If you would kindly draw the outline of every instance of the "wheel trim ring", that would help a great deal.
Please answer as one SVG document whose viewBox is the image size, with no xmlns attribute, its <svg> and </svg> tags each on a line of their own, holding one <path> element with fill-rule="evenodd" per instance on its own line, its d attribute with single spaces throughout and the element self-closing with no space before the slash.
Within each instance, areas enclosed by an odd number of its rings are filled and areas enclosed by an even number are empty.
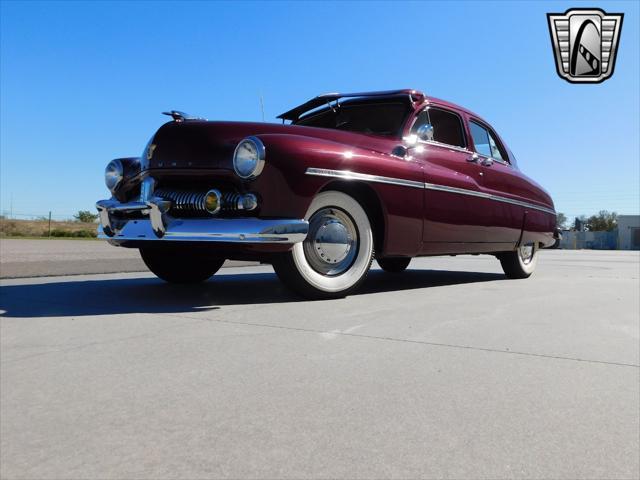
<svg viewBox="0 0 640 480">
<path fill-rule="evenodd" d="M 334 277 L 345 273 L 354 263 L 358 255 L 360 243 L 359 234 L 356 224 L 347 212 L 337 207 L 324 207 L 312 214 L 309 220 L 309 233 L 303 244 L 303 251 L 307 261 L 314 271 L 326 277 Z"/>
<path fill-rule="evenodd" d="M 536 248 L 534 243 L 530 243 L 532 244 L 527 244 L 523 245 L 518 248 L 518 254 L 523 264 L 528 265 L 531 263 L 534 257 Z"/>
</svg>

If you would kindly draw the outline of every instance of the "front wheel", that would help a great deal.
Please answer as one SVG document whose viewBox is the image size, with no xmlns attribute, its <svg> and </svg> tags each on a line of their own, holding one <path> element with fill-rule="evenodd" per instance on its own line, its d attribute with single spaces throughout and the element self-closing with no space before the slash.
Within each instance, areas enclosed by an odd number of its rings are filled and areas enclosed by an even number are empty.
<svg viewBox="0 0 640 480">
<path fill-rule="evenodd" d="M 190 252 L 158 249 L 150 248 L 141 248 L 140 253 L 143 260 L 147 267 L 159 278 L 169 283 L 188 284 L 204 282 L 217 272 L 224 263 L 225 259 L 218 259 L 202 258 L 202 256 L 194 254 Z"/>
<path fill-rule="evenodd" d="M 411 257 L 396 257 L 394 258 L 381 258 L 377 259 L 378 264 L 385 272 L 392 273 L 400 273 L 404 271 L 408 266 L 411 261 Z"/>
<path fill-rule="evenodd" d="M 528 278 L 534 271 L 537 265 L 539 248 L 536 242 L 521 245 L 516 251 L 503 253 L 498 256 L 505 274 L 509 279 L 517 279 Z"/>
<path fill-rule="evenodd" d="M 292 250 L 274 259 L 273 265 L 276 273 L 286 286 L 307 298 L 316 299 L 323 299 L 344 297 L 357 289 L 364 280 L 369 270 L 374 254 L 373 232 L 367 214 L 356 200 L 345 193 L 333 191 L 319 193 L 313 200 L 305 217 L 309 222 L 309 232 L 305 240 L 294 245 Z"/>
</svg>

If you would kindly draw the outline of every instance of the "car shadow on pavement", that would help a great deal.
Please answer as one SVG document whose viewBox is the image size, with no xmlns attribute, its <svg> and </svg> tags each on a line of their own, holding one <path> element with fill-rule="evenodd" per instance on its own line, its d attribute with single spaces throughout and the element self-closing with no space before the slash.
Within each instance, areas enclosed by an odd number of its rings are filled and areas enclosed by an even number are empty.
<svg viewBox="0 0 640 480">
<path fill-rule="evenodd" d="M 0 298 L 0 316 L 18 318 L 43 317 L 57 317 L 149 313 L 178 313 L 199 312 L 217 309 L 223 306 L 253 304 L 271 304 L 307 301 L 286 290 L 273 272 L 260 273 L 232 274 L 217 276 L 205 283 L 196 285 L 171 285 L 153 277 L 67 281 L 46 283 L 3 286 Z M 371 271 L 365 283 L 353 297 L 369 294 L 501 280 L 505 278 L 502 274 L 453 271 L 411 269 L 399 274 L 390 274 L 377 270 Z"/>
</svg>

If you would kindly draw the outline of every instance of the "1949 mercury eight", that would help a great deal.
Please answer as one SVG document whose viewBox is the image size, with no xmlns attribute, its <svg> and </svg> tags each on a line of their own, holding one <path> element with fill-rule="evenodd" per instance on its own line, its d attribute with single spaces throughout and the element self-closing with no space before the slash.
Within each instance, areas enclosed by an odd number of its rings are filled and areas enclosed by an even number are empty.
<svg viewBox="0 0 640 480">
<path fill-rule="evenodd" d="M 321 95 L 280 115 L 283 124 L 208 121 L 175 111 L 167 113 L 174 119 L 160 127 L 139 157 L 113 159 L 105 169 L 105 182 L 113 197 L 97 202 L 101 224 L 98 236 L 123 247 L 139 248 L 146 265 L 159 277 L 172 283 L 202 282 L 214 274 L 226 259 L 251 259 L 271 263 L 280 279 L 292 289 L 309 298 L 332 298 L 350 294 L 363 282 L 374 257 L 385 272 L 402 272 L 414 256 L 452 254 L 495 254 L 509 278 L 526 278 L 535 270 L 539 248 L 553 244 L 557 235 L 555 207 L 548 193 L 519 170 L 514 156 L 489 123 L 468 110 L 413 90 Z"/>
</svg>

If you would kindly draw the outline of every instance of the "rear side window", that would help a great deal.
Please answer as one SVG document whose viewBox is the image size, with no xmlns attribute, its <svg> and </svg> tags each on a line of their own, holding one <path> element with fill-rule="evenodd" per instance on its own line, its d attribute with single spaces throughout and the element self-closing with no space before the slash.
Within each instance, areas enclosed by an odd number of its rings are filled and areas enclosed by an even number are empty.
<svg viewBox="0 0 640 480">
<path fill-rule="evenodd" d="M 506 153 L 503 153 L 502 147 L 501 147 L 496 139 L 488 129 L 481 125 L 471 120 L 469 124 L 471 135 L 472 136 L 476 152 L 482 155 L 496 159 L 506 161 Z"/>
<path fill-rule="evenodd" d="M 466 144 L 463 131 L 462 122 L 459 116 L 451 112 L 431 107 L 420 112 L 412 128 L 411 132 L 415 134 L 420 126 L 426 123 L 430 123 L 434 131 L 434 141 L 445 144 L 464 148 Z"/>
</svg>

